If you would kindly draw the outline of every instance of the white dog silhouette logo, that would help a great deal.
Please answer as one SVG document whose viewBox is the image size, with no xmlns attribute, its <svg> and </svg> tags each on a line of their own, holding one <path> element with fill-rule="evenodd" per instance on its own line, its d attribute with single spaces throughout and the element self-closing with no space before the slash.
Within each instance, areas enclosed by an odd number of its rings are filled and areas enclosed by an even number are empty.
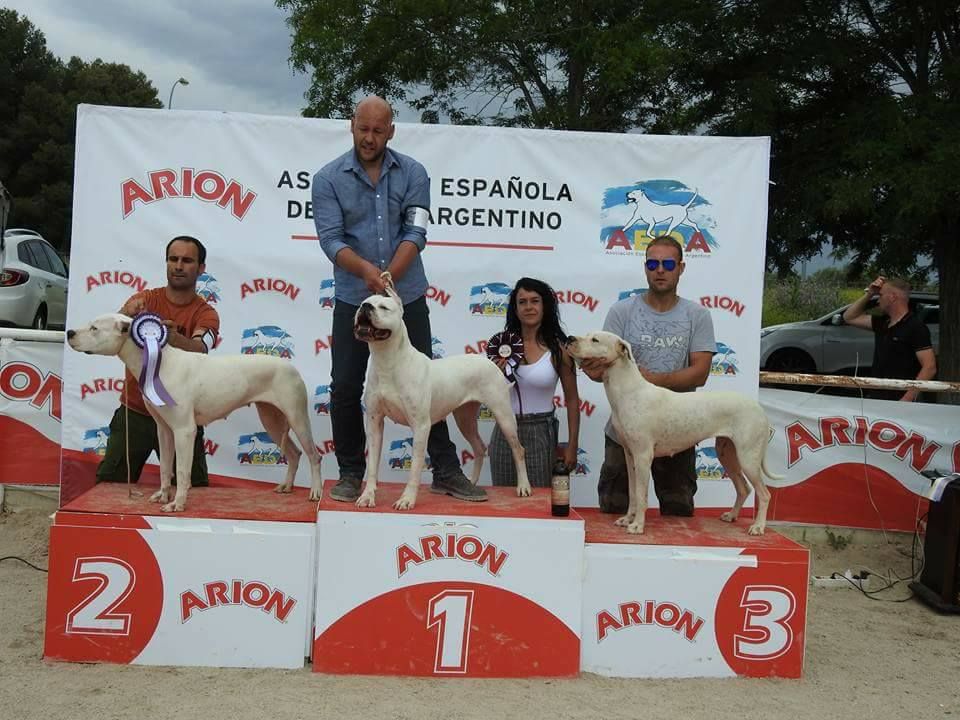
<svg viewBox="0 0 960 720">
<path fill-rule="evenodd" d="M 697 233 L 701 233 L 699 226 L 689 218 L 689 210 L 698 196 L 698 190 L 694 190 L 688 201 L 684 204 L 664 204 L 655 202 L 648 197 L 644 189 L 638 188 L 627 193 L 627 203 L 635 206 L 630 220 L 622 227 L 625 234 L 634 224 L 643 223 L 647 225 L 646 235 L 650 238 L 655 238 L 654 229 L 657 225 L 668 224 L 667 229 L 661 234 L 669 236 L 678 225 L 685 225 L 691 228 Z"/>
</svg>

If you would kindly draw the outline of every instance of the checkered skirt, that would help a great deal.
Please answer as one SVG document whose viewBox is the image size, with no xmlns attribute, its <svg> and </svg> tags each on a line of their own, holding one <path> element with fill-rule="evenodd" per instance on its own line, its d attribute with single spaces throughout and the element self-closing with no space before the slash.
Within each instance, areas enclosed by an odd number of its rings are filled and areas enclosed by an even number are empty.
<svg viewBox="0 0 960 720">
<path fill-rule="evenodd" d="M 525 450 L 525 464 L 531 486 L 544 488 L 551 486 L 552 469 L 556 458 L 556 451 L 558 440 L 558 421 L 553 412 L 547 412 L 517 416 L 519 441 Z M 495 486 L 516 486 L 517 482 L 515 465 L 509 445 L 497 424 L 494 428 L 489 445 L 489 454 L 492 480 Z"/>
</svg>

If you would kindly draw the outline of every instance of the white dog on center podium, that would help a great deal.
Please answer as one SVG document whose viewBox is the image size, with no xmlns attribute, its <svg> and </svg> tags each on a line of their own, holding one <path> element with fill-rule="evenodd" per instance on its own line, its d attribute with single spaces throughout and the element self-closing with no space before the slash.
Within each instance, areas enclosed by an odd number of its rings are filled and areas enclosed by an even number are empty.
<svg viewBox="0 0 960 720">
<path fill-rule="evenodd" d="M 414 348 L 409 339 L 403 319 L 403 304 L 388 284 L 387 296 L 375 295 L 365 299 L 355 315 L 354 337 L 368 343 L 371 354 L 371 368 L 364 395 L 366 432 L 369 443 L 369 458 L 366 468 L 366 487 L 356 502 L 359 507 L 374 507 L 383 438 L 384 417 L 413 429 L 413 446 L 409 479 L 400 498 L 393 506 L 401 511 L 415 506 L 430 427 L 452 413 L 463 436 L 470 444 L 475 458 L 471 479 L 475 485 L 478 481 L 487 447 L 478 434 L 477 421 L 481 402 L 490 409 L 510 445 L 516 466 L 518 479 L 517 495 L 528 496 L 531 492 L 524 461 L 524 451 L 518 439 L 516 420 L 511 409 L 508 381 L 498 367 L 486 357 L 464 355 L 432 360 Z"/>
</svg>

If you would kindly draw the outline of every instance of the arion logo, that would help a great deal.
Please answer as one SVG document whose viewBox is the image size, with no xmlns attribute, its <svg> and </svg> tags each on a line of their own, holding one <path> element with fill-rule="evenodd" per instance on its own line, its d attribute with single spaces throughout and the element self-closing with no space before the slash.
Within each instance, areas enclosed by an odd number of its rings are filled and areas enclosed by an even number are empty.
<svg viewBox="0 0 960 720">
<path fill-rule="evenodd" d="M 235 218 L 242 221 L 257 197 L 257 193 L 244 187 L 235 179 L 228 180 L 220 173 L 214 170 L 205 170 L 197 171 L 192 168 L 183 168 L 179 171 L 168 169 L 151 171 L 147 175 L 146 181 L 142 183 L 132 178 L 125 180 L 121 185 L 122 218 L 126 218 L 142 205 L 148 205 L 167 198 L 195 199 L 214 204 L 224 209 L 228 208 Z"/>
</svg>

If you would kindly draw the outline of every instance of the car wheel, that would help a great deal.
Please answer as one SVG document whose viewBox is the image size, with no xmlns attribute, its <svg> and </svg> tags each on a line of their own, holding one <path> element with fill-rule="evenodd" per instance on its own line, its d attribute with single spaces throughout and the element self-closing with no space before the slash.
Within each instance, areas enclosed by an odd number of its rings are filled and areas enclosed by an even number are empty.
<svg viewBox="0 0 960 720">
<path fill-rule="evenodd" d="M 817 371 L 816 366 L 812 358 L 804 351 L 797 349 L 783 349 L 775 352 L 768 360 L 765 367 L 766 370 L 771 371 L 791 373 L 814 373 Z"/>
<path fill-rule="evenodd" d="M 45 307 L 41 306 L 37 311 L 31 326 L 33 329 L 42 330 L 47 330 L 47 316 Z"/>
</svg>

